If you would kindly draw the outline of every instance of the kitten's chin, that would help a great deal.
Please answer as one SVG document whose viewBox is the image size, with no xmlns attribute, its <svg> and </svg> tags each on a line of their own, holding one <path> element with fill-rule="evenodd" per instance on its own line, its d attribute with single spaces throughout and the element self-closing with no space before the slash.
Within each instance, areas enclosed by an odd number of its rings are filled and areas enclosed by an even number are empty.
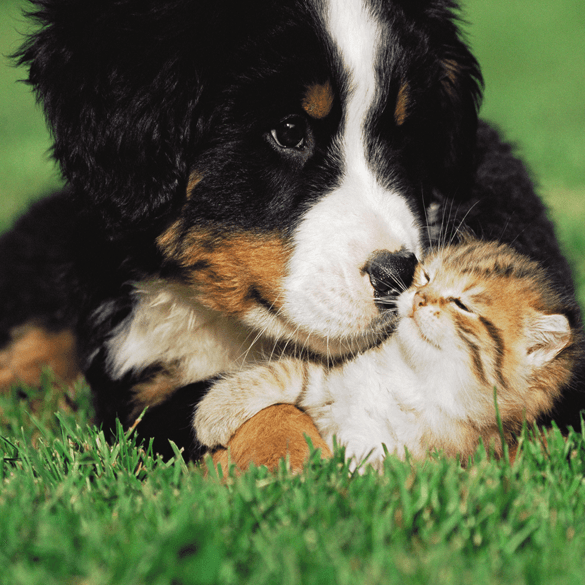
<svg viewBox="0 0 585 585">
<path fill-rule="evenodd" d="M 422 343 L 425 343 L 440 351 L 443 349 L 443 348 L 439 341 L 428 335 L 429 334 L 419 327 L 415 327 L 419 335 L 419 339 L 420 339 Z"/>
<path fill-rule="evenodd" d="M 406 317 L 401 319 L 396 330 L 395 337 L 396 341 L 400 344 L 409 360 L 415 366 L 419 366 L 422 362 L 426 363 L 434 359 L 438 359 L 442 357 L 443 353 L 441 344 L 436 340 L 425 334 L 423 330 L 416 324 L 413 318 Z"/>
</svg>

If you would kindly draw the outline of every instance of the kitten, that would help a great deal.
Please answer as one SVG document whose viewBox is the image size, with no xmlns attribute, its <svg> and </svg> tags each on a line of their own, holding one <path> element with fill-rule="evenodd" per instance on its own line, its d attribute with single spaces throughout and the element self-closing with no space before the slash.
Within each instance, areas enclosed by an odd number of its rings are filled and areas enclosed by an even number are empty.
<svg viewBox="0 0 585 585">
<path fill-rule="evenodd" d="M 460 455 L 463 462 L 475 451 L 481 436 L 485 444 L 493 444 L 497 454 L 503 453 L 494 400 L 494 388 L 506 441 L 512 443 L 524 420 L 531 423 L 550 411 L 563 386 L 568 383 L 579 345 L 565 315 L 562 300 L 551 290 L 543 270 L 534 262 L 501 244 L 481 242 L 468 238 L 459 244 L 447 246 L 430 255 L 418 266 L 412 286 L 396 298 L 397 317 L 394 333 L 382 345 L 364 352 L 343 365 L 331 367 L 290 358 L 250 368 L 215 383 L 200 404 L 193 419 L 198 440 L 210 448 L 226 444 L 238 426 L 266 407 L 278 403 L 292 403 L 309 413 L 325 441 L 332 447 L 334 435 L 354 467 L 365 460 L 380 469 L 385 446 L 388 452 L 404 458 L 405 448 L 417 460 L 436 449 L 450 456 Z"/>
</svg>

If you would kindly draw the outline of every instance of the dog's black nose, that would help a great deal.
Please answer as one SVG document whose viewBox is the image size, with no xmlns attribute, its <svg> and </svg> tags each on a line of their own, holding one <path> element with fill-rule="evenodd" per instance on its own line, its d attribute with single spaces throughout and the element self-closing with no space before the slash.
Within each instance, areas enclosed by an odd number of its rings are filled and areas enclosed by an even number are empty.
<svg viewBox="0 0 585 585">
<path fill-rule="evenodd" d="M 385 250 L 374 252 L 366 264 L 365 271 L 369 276 L 370 281 L 374 289 L 374 293 L 375 299 L 380 301 L 381 308 L 393 308 L 392 305 L 385 305 L 384 300 L 389 301 L 408 288 L 412 283 L 417 262 L 416 256 L 411 252 L 407 251 L 391 252 Z"/>
</svg>

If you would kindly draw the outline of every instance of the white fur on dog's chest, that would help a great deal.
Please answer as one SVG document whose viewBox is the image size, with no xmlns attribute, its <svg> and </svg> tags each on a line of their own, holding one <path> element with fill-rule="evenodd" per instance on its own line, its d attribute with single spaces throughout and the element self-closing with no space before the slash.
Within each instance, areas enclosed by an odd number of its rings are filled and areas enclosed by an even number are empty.
<svg viewBox="0 0 585 585">
<path fill-rule="evenodd" d="M 198 301 L 192 288 L 163 280 L 153 280 L 136 285 L 136 304 L 131 314 L 115 331 L 108 343 L 109 369 L 113 378 L 118 379 L 130 372 L 139 372 L 153 365 L 172 365 L 183 384 L 192 383 L 212 377 L 222 372 L 228 372 L 254 362 L 262 355 L 262 342 L 255 343 L 256 335 L 239 322 L 202 306 Z"/>
</svg>

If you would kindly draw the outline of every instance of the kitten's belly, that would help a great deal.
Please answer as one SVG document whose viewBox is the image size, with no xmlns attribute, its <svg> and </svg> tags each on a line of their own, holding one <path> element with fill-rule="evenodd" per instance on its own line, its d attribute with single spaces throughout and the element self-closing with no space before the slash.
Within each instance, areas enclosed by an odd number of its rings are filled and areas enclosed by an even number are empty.
<svg viewBox="0 0 585 585">
<path fill-rule="evenodd" d="M 361 355 L 341 368 L 330 371 L 324 386 L 324 395 L 320 395 L 320 404 L 310 412 L 321 434 L 332 448 L 334 435 L 338 445 L 346 447 L 346 457 L 354 456 L 360 462 L 371 452 L 368 461 L 373 464 L 384 459 L 384 445 L 387 452 L 404 459 L 406 448 L 413 457 L 425 457 L 426 451 L 422 447 L 421 439 L 425 433 L 425 419 L 421 414 L 425 397 L 420 391 L 418 378 L 406 364 L 396 343 L 391 338 L 380 346 Z"/>
<path fill-rule="evenodd" d="M 392 384 L 394 372 L 389 372 L 387 356 L 379 356 L 385 358 L 381 363 L 376 360 L 356 360 L 337 375 L 334 371 L 328 381 L 325 400 L 307 411 L 315 422 L 324 440 L 333 448 L 334 440 L 346 449 L 346 458 L 354 457 L 358 462 L 368 457 L 368 463 L 374 464 L 384 459 L 384 445 L 387 452 L 404 459 L 406 447 L 410 452 L 420 452 L 420 440 L 419 417 L 415 409 L 407 408 L 397 402 Z"/>
</svg>

